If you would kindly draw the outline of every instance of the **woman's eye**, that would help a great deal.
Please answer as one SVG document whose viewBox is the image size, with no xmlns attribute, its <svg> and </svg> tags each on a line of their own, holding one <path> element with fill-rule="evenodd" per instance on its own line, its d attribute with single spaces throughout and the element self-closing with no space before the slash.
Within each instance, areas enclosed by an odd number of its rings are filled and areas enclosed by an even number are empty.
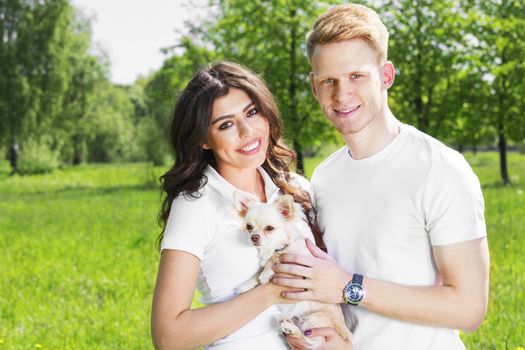
<svg viewBox="0 0 525 350">
<path fill-rule="evenodd" d="M 223 123 L 219 126 L 219 130 L 220 128 L 221 130 L 229 128 L 229 127 L 234 124 L 230 121 L 228 121 Z"/>
<path fill-rule="evenodd" d="M 253 108 L 249 110 L 247 114 L 248 116 L 252 116 L 258 113 L 258 109 L 257 108 Z"/>
</svg>

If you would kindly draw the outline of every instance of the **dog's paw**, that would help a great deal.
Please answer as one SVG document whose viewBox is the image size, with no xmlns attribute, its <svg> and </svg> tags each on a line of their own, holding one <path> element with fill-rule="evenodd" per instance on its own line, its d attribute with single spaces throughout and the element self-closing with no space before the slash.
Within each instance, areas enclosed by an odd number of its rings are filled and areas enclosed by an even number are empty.
<svg viewBox="0 0 525 350">
<path fill-rule="evenodd" d="M 284 334 L 289 335 L 296 337 L 302 337 L 303 335 L 300 329 L 299 328 L 291 319 L 287 318 L 284 318 L 280 320 L 280 326 L 281 330 Z"/>
<path fill-rule="evenodd" d="M 259 277 L 259 282 L 262 284 L 267 284 L 272 279 L 274 275 L 273 270 L 272 272 L 264 273 L 262 273 Z"/>
</svg>

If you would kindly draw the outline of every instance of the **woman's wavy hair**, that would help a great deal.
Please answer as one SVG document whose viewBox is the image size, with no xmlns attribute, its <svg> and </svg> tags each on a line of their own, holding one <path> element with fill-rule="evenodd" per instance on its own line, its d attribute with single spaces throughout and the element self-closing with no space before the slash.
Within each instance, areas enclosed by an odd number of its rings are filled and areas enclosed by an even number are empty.
<svg viewBox="0 0 525 350">
<path fill-rule="evenodd" d="M 295 152 L 283 143 L 282 136 L 282 126 L 277 106 L 273 97 L 262 78 L 247 68 L 235 63 L 224 61 L 200 69 L 193 77 L 179 96 L 173 111 L 169 128 L 169 142 L 175 157 L 173 166 L 160 178 L 163 201 L 158 218 L 162 231 L 157 240 L 157 245 L 161 243 L 173 200 L 181 195 L 198 199 L 201 195 L 199 191 L 207 182 L 204 171 L 208 165 L 215 166 L 216 162 L 212 150 L 202 148 L 207 133 L 212 113 L 213 104 L 216 99 L 227 95 L 232 87 L 241 89 L 251 98 L 261 113 L 269 122 L 270 137 L 265 161 L 262 166 L 283 194 L 291 194 L 295 201 L 301 204 L 307 216 L 317 244 L 323 247 L 321 235 L 315 220 L 315 214 L 311 198 L 307 192 L 290 185 L 289 165 L 296 160 Z"/>
</svg>

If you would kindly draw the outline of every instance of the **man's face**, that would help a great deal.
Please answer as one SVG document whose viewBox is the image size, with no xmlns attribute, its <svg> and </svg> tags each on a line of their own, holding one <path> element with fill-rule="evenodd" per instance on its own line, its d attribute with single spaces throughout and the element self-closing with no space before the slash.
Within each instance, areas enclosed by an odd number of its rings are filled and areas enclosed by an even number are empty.
<svg viewBox="0 0 525 350">
<path fill-rule="evenodd" d="M 311 58 L 312 69 L 311 80 L 313 92 L 323 112 L 329 120 L 343 136 L 349 136 L 357 133 L 364 129 L 373 121 L 375 117 L 386 111 L 386 90 L 393 81 L 393 67 L 390 62 L 380 65 L 373 49 L 364 41 L 359 38 L 346 41 L 316 46 Z"/>
</svg>

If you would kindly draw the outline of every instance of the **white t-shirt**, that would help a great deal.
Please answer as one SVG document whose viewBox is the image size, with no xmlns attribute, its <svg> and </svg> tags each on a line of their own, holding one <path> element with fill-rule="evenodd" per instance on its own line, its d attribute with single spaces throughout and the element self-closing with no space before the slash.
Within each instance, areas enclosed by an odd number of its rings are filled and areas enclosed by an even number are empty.
<svg viewBox="0 0 525 350">
<path fill-rule="evenodd" d="M 356 160 L 351 157 L 346 146 L 337 151 L 317 167 L 312 177 L 317 202 L 318 216 L 321 228 L 325 230 L 324 239 L 329 253 L 350 273 L 356 272 L 368 277 L 404 285 L 431 286 L 437 284 L 436 267 L 433 260 L 432 246 L 450 244 L 484 237 L 486 233 L 484 218 L 484 205 L 479 181 L 462 155 L 433 138 L 408 125 L 402 125 L 400 133 L 395 139 L 377 154 L 362 160 Z M 355 310 L 359 321 L 353 340 L 355 350 L 380 350 L 389 349 L 420 350 L 425 349 L 446 350 L 465 349 L 456 330 L 408 323 L 385 317 L 356 306 Z"/>
<path fill-rule="evenodd" d="M 179 196 L 173 202 L 160 249 L 174 249 L 184 251 L 194 255 L 201 260 L 197 284 L 197 288 L 201 294 L 201 302 L 206 305 L 212 304 L 228 300 L 236 296 L 235 289 L 256 274 L 259 269 L 258 250 L 249 243 L 248 235 L 241 230 L 241 223 L 233 208 L 233 194 L 237 189 L 215 171 L 212 167 L 208 166 L 204 173 L 208 179 L 207 184 L 199 191 L 202 197 L 195 199 Z M 280 334 L 278 323 L 279 311 L 275 305 L 265 310 L 253 320 L 232 334 L 210 345 L 205 349 L 222 350 L 253 349 L 258 350 L 277 349 L 287 349 L 284 339 Z M 272 202 L 279 193 L 279 189 L 263 169 L 259 168 L 265 184 L 265 193 L 268 202 Z M 299 187 L 312 193 L 310 183 L 300 175 L 292 174 L 292 185 Z"/>
</svg>

